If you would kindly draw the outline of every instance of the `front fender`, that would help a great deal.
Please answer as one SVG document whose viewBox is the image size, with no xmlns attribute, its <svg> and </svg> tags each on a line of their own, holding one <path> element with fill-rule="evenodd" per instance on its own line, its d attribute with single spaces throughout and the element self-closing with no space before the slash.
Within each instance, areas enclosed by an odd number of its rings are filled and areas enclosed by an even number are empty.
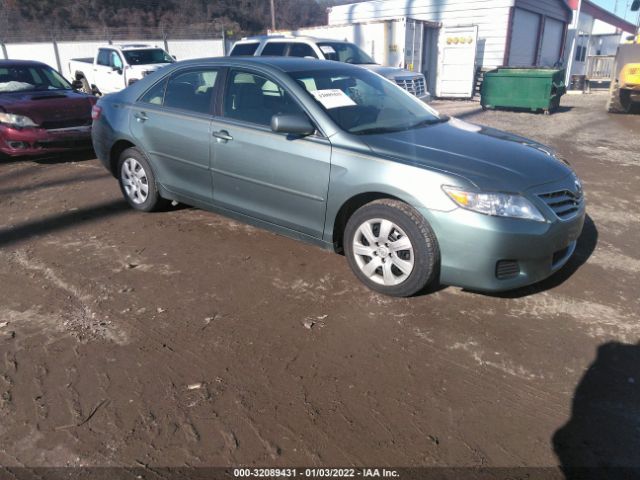
<svg viewBox="0 0 640 480">
<path fill-rule="evenodd" d="M 326 243 L 334 240 L 334 226 L 341 209 L 352 200 L 365 194 L 373 194 L 373 197 L 392 197 L 397 198 L 418 209 L 426 209 L 446 212 L 458 208 L 441 189 L 442 185 L 470 186 L 466 179 L 448 173 L 426 169 L 418 166 L 378 157 L 374 155 L 334 148 L 332 155 L 332 160 L 326 218 L 323 239 Z"/>
</svg>

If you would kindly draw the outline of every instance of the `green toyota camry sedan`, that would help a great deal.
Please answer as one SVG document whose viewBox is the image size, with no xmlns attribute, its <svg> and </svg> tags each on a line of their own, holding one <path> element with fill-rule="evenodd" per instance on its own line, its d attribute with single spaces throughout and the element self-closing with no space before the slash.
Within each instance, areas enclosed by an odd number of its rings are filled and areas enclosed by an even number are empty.
<svg viewBox="0 0 640 480">
<path fill-rule="evenodd" d="M 566 162 L 556 157 L 552 149 L 528 139 L 442 115 L 381 76 L 361 68 L 343 63 L 295 58 L 235 57 L 182 61 L 157 71 L 118 93 L 101 98 L 93 110 L 93 143 L 98 157 L 119 182 L 123 195 L 133 208 L 143 211 L 157 210 L 175 201 L 214 211 L 343 253 L 354 273 L 369 288 L 388 295 L 409 296 L 435 282 L 483 291 L 503 291 L 538 282 L 561 268 L 572 255 L 583 226 L 585 207 L 581 182 Z"/>
</svg>

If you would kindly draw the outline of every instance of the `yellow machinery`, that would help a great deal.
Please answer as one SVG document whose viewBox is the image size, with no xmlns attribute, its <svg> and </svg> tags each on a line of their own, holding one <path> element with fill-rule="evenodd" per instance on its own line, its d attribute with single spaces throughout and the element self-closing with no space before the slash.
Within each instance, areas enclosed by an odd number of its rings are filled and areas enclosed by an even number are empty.
<svg viewBox="0 0 640 480">
<path fill-rule="evenodd" d="M 640 32 L 637 35 L 629 37 L 629 43 L 619 45 L 612 72 L 612 78 L 610 90 L 610 98 L 608 104 L 608 112 L 629 113 L 634 109 L 640 109 Z M 633 4 L 632 10 L 638 10 L 640 7 L 640 2 L 636 0 Z"/>
</svg>

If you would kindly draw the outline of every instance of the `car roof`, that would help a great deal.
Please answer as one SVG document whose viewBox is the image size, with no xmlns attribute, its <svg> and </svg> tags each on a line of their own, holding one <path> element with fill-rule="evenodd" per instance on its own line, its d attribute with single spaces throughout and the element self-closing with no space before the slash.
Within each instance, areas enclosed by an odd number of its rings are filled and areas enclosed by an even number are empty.
<svg viewBox="0 0 640 480">
<path fill-rule="evenodd" d="M 311 71 L 345 69 L 350 69 L 359 70 L 359 67 L 341 62 L 326 60 L 320 61 L 316 59 L 297 57 L 265 56 L 236 56 L 232 57 L 218 57 L 202 59 L 187 60 L 173 64 L 177 67 L 184 65 L 208 63 L 217 65 L 222 64 L 226 66 L 264 66 L 271 67 L 284 72 Z"/>
<path fill-rule="evenodd" d="M 105 48 L 125 50 L 146 49 L 154 49 L 159 47 L 148 44 L 107 44 L 105 45 L 100 45 L 99 48 Z"/>
<path fill-rule="evenodd" d="M 0 60 L 0 67 L 21 66 L 34 66 L 43 67 L 41 66 L 52 68 L 48 65 L 42 62 L 31 60 L 18 60 L 9 59 L 5 60 Z"/>
<path fill-rule="evenodd" d="M 309 36 L 293 35 L 262 35 L 260 36 L 255 36 L 242 38 L 241 40 L 235 43 L 253 43 L 272 40 L 293 41 L 300 41 L 317 43 L 318 42 L 349 43 L 352 43 L 345 40 L 340 40 L 336 39 L 313 37 Z"/>
</svg>

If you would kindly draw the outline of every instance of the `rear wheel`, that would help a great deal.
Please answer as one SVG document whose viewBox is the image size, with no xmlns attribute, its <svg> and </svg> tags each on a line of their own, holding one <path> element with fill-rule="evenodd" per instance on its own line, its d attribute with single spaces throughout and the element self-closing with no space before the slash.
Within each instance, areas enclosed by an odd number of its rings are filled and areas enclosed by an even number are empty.
<svg viewBox="0 0 640 480">
<path fill-rule="evenodd" d="M 372 290 L 392 296 L 407 297 L 416 293 L 435 280 L 440 259 L 440 254 L 437 241 L 431 228 L 423 216 L 410 206 L 400 201 L 388 199 L 382 199 L 370 203 L 357 210 L 347 222 L 344 238 L 344 248 L 349 265 L 357 277 Z"/>
<path fill-rule="evenodd" d="M 147 212 L 159 210 L 168 206 L 168 201 L 160 197 L 157 186 L 155 177 L 148 161 L 143 153 L 136 148 L 129 148 L 122 152 L 119 160 L 118 169 L 118 178 L 121 189 L 125 198 L 134 209 Z"/>
</svg>

